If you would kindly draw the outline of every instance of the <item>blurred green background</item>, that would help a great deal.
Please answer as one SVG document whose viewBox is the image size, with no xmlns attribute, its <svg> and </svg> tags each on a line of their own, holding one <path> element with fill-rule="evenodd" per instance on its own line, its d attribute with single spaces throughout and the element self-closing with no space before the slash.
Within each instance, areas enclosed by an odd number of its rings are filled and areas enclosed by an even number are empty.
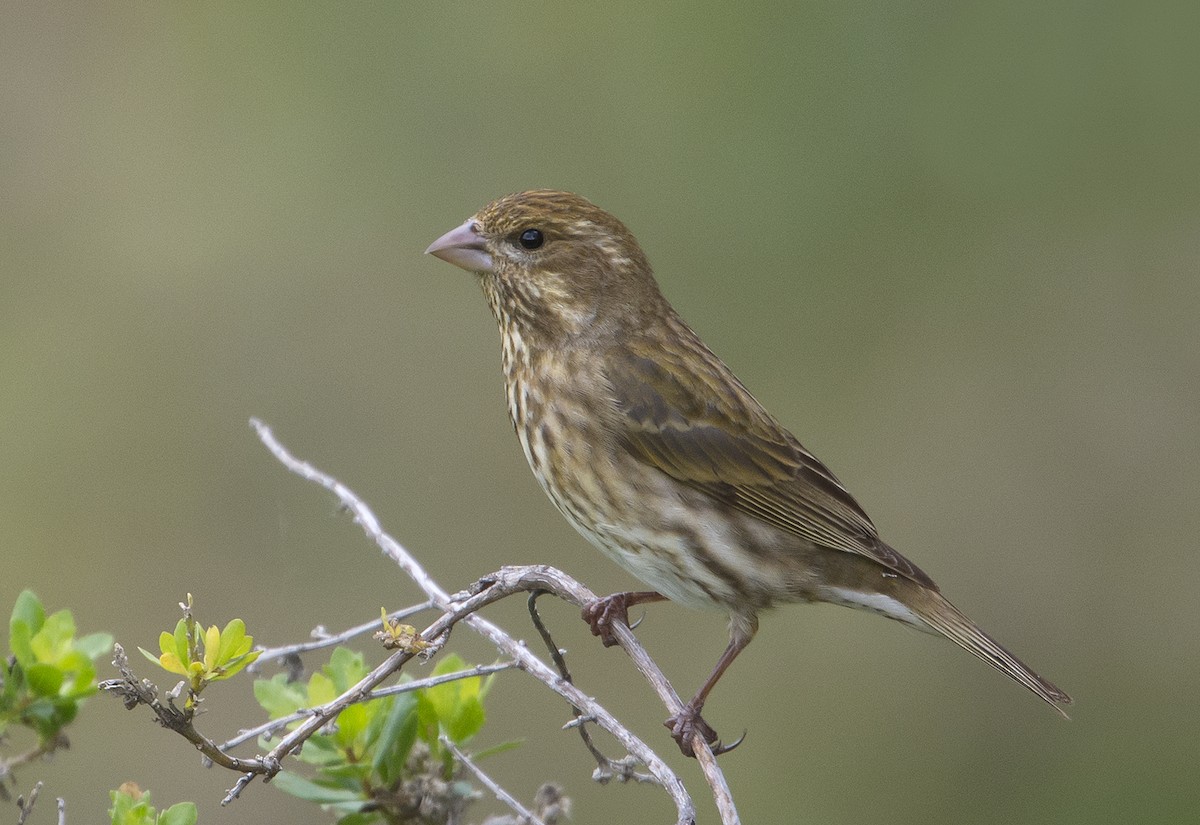
<svg viewBox="0 0 1200 825">
<path fill-rule="evenodd" d="M 743 380 L 859 496 L 886 538 L 928 570 L 960 606 L 1078 700 L 1070 724 L 957 648 L 869 615 L 829 607 L 780 609 L 713 695 L 705 716 L 729 739 L 748 729 L 743 748 L 722 760 L 745 822 L 1189 822 L 1197 810 L 1200 475 L 1200 5 L 826 2 L 794 4 L 284 4 L 8 5 L 0 35 L 0 600 L 5 616 L 22 586 L 128 646 L 152 646 L 189 590 L 207 623 L 241 616 L 262 643 L 301 640 L 317 622 L 338 629 L 414 600 L 416 591 L 319 492 L 285 473 L 256 442 L 245 422 L 259 415 L 293 448 L 356 489 L 449 590 L 507 563 L 553 562 L 605 593 L 634 584 L 575 535 L 538 491 L 505 418 L 495 326 L 471 276 L 420 254 L 429 242 L 497 195 L 537 185 L 577 190 L 624 219 L 646 247 L 667 296 Z M 227 810 L 216 805 L 233 776 L 203 769 L 183 742 L 101 696 L 81 716 L 70 751 L 19 773 L 21 789 L 46 779 L 45 796 L 67 796 L 70 821 L 96 821 L 112 787 L 134 779 L 164 803 L 195 798 L 204 822 L 319 822 L 322 816 L 258 784 Z M 545 778 L 565 783 L 580 823 L 672 821 L 666 797 L 649 787 L 598 787 L 562 704 L 512 673 L 498 680 L 482 745 L 526 735 L 528 744 L 488 768 L 523 799 Z M 712 822 L 697 769 L 678 756 L 659 724 L 665 713 L 619 652 L 600 648 L 569 608 L 546 608 L 584 688 L 610 704 L 683 771 Z M 684 695 L 698 684 L 726 642 L 723 617 L 653 605 L 639 633 Z M 205 728 L 220 739 L 255 717 L 245 682 L 213 687 Z M 491 659 L 490 650 L 460 630 L 450 646 L 469 658 Z M 528 635 L 521 603 L 488 614 Z"/>
</svg>

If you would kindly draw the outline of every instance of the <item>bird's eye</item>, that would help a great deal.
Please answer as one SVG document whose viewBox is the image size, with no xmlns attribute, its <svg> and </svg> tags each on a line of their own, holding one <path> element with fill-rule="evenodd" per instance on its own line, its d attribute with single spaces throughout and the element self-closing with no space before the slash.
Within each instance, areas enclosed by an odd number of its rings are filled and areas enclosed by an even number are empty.
<svg viewBox="0 0 1200 825">
<path fill-rule="evenodd" d="M 530 228 L 523 231 L 519 236 L 518 240 L 521 246 L 527 250 L 535 250 L 541 247 L 544 242 L 544 236 L 541 230 L 534 228 Z"/>
</svg>

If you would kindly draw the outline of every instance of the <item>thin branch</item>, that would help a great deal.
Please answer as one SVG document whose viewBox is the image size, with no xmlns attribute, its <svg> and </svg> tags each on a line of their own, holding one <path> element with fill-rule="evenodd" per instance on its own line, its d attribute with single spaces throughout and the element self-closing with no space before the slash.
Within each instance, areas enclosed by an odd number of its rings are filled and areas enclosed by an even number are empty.
<svg viewBox="0 0 1200 825">
<path fill-rule="evenodd" d="M 579 731 L 582 741 L 597 763 L 597 768 L 593 775 L 594 780 L 604 784 L 615 778 L 620 781 L 653 782 L 653 777 L 637 771 L 637 762 L 629 758 L 611 759 L 596 746 L 585 723 L 594 720 L 584 715 L 578 707 L 571 706 L 575 719 L 563 728 L 575 728 Z M 532 621 L 547 648 L 553 662 L 562 678 L 568 682 L 574 682 L 562 651 L 555 643 L 536 606 L 537 597 L 544 594 L 543 590 L 531 593 L 527 601 L 528 610 Z"/>
<path fill-rule="evenodd" d="M 247 772 L 241 776 L 231 789 L 227 793 L 220 803 L 223 807 L 228 805 L 238 798 L 239 798 L 241 793 L 254 779 L 259 774 L 254 772 Z"/>
<path fill-rule="evenodd" d="M 461 620 L 518 663 L 521 667 L 590 717 L 611 734 L 651 772 L 675 802 L 680 823 L 695 822 L 694 806 L 682 782 L 648 746 L 624 727 L 607 710 L 560 677 L 518 641 L 474 611 L 511 593 L 541 589 L 580 607 L 595 600 L 595 594 L 574 579 L 551 567 L 504 568 L 492 577 L 480 580 L 471 593 L 450 595 L 438 585 L 396 539 L 385 533 L 373 512 L 357 495 L 334 477 L 293 456 L 261 421 L 254 419 L 250 422 L 261 441 L 288 470 L 332 492 L 376 545 L 416 583 L 445 615 L 422 633 L 423 640 L 435 641 Z M 626 626 L 616 622 L 613 629 L 617 640 L 658 694 L 671 714 L 679 713 L 684 704 L 659 669 Z M 729 788 L 708 746 L 698 735 L 694 740 L 696 755 L 725 825 L 740 823 Z M 277 760 L 325 723 L 315 716 L 300 727 L 265 758 Z M 396 653 L 377 670 L 394 670 L 410 658 L 412 654 Z M 348 693 L 374 688 L 373 674 Z"/>
<path fill-rule="evenodd" d="M 49 740 L 42 742 L 30 749 L 21 753 L 0 761 L 0 785 L 13 774 L 15 769 L 48 755 L 60 748 L 66 747 L 69 743 L 64 733 L 59 732 L 56 736 Z M 1 794 L 4 788 L 0 787 Z"/>
<path fill-rule="evenodd" d="M 481 665 L 459 671 L 407 682 L 372 691 L 366 695 L 367 701 L 430 687 L 449 682 L 486 675 L 515 668 L 516 664 L 510 660 L 489 665 Z M 242 732 L 218 746 L 222 751 L 227 751 L 259 736 L 272 733 L 300 720 L 313 715 L 316 710 L 309 708 L 305 708 L 287 716 L 281 717 Z M 375 627 L 380 624 L 376 620 Z"/>
<path fill-rule="evenodd" d="M 17 804 L 19 812 L 17 821 L 17 825 L 24 825 L 35 805 L 39 794 L 43 786 L 43 782 L 38 780 L 30 791 L 27 797 L 23 795 L 17 797 Z"/>
<path fill-rule="evenodd" d="M 491 791 L 496 798 L 514 811 L 528 825 L 547 825 L 542 820 L 526 808 L 509 793 L 476 765 L 473 760 L 445 735 L 440 735 L 439 740 L 443 746 L 449 749 L 462 764 L 486 787 Z"/>
<path fill-rule="evenodd" d="M 379 629 L 381 620 L 377 618 L 335 635 L 324 635 L 313 641 L 284 646 L 263 649 L 258 659 L 247 669 L 257 669 L 265 662 L 342 644 L 360 635 Z M 388 614 L 388 618 L 394 620 L 403 619 L 433 607 L 432 602 L 427 601 Z"/>
<path fill-rule="evenodd" d="M 114 644 L 113 664 L 122 675 L 121 679 L 105 680 L 98 684 L 99 690 L 121 696 L 128 710 L 140 704 L 148 706 L 155 714 L 160 724 L 176 732 L 194 744 L 204 757 L 221 766 L 239 772 L 272 773 L 278 772 L 278 766 L 264 764 L 261 760 L 236 758 L 220 749 L 215 743 L 196 729 L 192 722 L 195 713 L 190 710 L 181 710 L 175 706 L 172 697 L 168 694 L 166 704 L 159 700 L 157 686 L 147 680 L 139 680 L 133 672 L 123 648 L 120 644 Z"/>
</svg>

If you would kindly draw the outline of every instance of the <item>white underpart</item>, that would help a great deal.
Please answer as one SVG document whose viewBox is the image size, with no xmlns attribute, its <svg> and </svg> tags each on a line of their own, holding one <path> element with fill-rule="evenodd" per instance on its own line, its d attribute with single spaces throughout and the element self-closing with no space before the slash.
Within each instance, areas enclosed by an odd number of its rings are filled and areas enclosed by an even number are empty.
<svg viewBox="0 0 1200 825">
<path fill-rule="evenodd" d="M 926 631 L 932 631 L 928 624 L 909 608 L 890 596 L 876 593 L 864 593 L 848 589 L 835 587 L 823 588 L 823 594 L 829 602 L 874 612 Z"/>
</svg>

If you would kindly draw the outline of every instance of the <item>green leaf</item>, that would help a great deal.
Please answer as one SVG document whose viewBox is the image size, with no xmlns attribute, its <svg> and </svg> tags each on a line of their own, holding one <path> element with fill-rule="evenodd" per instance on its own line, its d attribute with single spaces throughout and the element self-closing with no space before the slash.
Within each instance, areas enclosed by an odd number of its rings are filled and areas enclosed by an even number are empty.
<svg viewBox="0 0 1200 825">
<path fill-rule="evenodd" d="M 155 655 L 146 649 L 139 646 L 138 649 L 143 656 L 156 665 L 161 666 L 160 657 Z"/>
<path fill-rule="evenodd" d="M 311 737 L 305 744 L 298 757 L 304 763 L 320 767 L 324 770 L 330 770 L 345 763 L 345 753 L 332 742 L 332 737 L 318 734 Z M 272 745 L 265 745 L 264 749 L 269 750 Z"/>
<path fill-rule="evenodd" d="M 185 665 L 190 664 L 191 658 L 189 650 L 188 625 L 186 618 L 181 618 L 177 623 L 173 634 L 174 646 L 174 651 L 180 662 Z M 162 653 L 166 654 L 168 652 L 165 648 Z"/>
<path fill-rule="evenodd" d="M 321 766 L 318 780 L 318 784 L 328 787 L 353 790 L 361 792 L 371 778 L 371 772 L 369 763 L 361 762 L 349 762 L 343 759 L 341 761 Z M 338 752 L 344 755 L 344 750 Z"/>
<path fill-rule="evenodd" d="M 110 792 L 113 806 L 109 811 L 113 825 L 195 825 L 198 815 L 196 805 L 191 802 L 177 803 L 159 814 L 152 805 L 149 792 L 140 792 L 133 786 L 133 793 L 127 792 L 124 785 L 121 790 Z"/>
<path fill-rule="evenodd" d="M 379 813 L 371 812 L 356 812 L 342 817 L 337 820 L 337 825 L 371 825 L 380 821 L 382 817 Z"/>
<path fill-rule="evenodd" d="M 424 693 L 442 730 L 456 743 L 460 744 L 478 732 L 485 722 L 485 714 L 481 699 L 481 679 L 476 676 L 440 684 L 426 689 Z M 467 663 L 455 654 L 444 658 L 434 670 L 434 676 L 468 669 Z"/>
<path fill-rule="evenodd" d="M 107 633 L 93 633 L 78 639 L 75 643 L 75 648 L 89 659 L 93 660 L 109 654 L 113 648 L 114 639 L 112 635 Z"/>
<path fill-rule="evenodd" d="M 23 622 L 18 621 L 11 624 L 9 646 L 13 657 L 21 667 L 25 667 L 33 664 L 35 660 L 30 644 L 32 636 L 28 626 Z"/>
<path fill-rule="evenodd" d="M 51 739 L 56 735 L 64 722 L 58 704 L 50 697 L 39 697 L 25 704 L 20 717 L 22 724 L 32 727 L 43 741 Z"/>
<path fill-rule="evenodd" d="M 472 697 L 460 705 L 456 716 L 445 724 L 447 736 L 457 744 L 461 744 L 471 738 L 484 726 L 486 719 L 484 708 L 478 697 Z"/>
<path fill-rule="evenodd" d="M 220 644 L 217 654 L 217 664 L 223 664 L 232 660 L 248 651 L 252 641 L 247 642 L 246 637 L 244 620 L 235 618 L 229 622 L 220 634 Z M 238 649 L 243 643 L 247 643 L 244 650 Z"/>
<path fill-rule="evenodd" d="M 29 590 L 25 590 L 17 597 L 10 620 L 10 631 L 14 624 L 19 622 L 24 624 L 31 635 L 37 633 L 42 627 L 45 617 L 44 607 L 35 594 Z"/>
<path fill-rule="evenodd" d="M 410 692 L 393 696 L 393 702 L 378 733 L 372 763 L 372 772 L 380 778 L 383 785 L 390 785 L 401 776 L 416 738 L 418 726 L 417 698 Z"/>
<path fill-rule="evenodd" d="M 353 704 L 341 711 L 337 718 L 337 731 L 335 735 L 335 741 L 343 748 L 354 751 L 357 755 L 361 755 L 360 739 L 364 734 L 368 725 L 370 712 L 364 704 Z"/>
<path fill-rule="evenodd" d="M 25 672 L 26 681 L 30 689 L 35 695 L 44 696 L 56 696 L 63 684 L 65 675 L 56 665 L 43 663 L 36 663 L 29 666 Z"/>
<path fill-rule="evenodd" d="M 310 678 L 307 691 L 309 708 L 325 704 L 333 700 L 338 695 L 332 680 L 323 673 L 314 673 Z"/>
<path fill-rule="evenodd" d="M 437 685 L 423 690 L 423 694 L 428 700 L 438 721 L 444 722 L 456 715 L 462 688 L 462 679 Z M 464 669 L 467 665 L 461 658 L 454 654 L 450 654 L 437 664 L 433 671 L 432 676 L 438 676 Z"/>
<path fill-rule="evenodd" d="M 158 816 L 158 825 L 193 825 L 197 822 L 198 814 L 196 805 L 191 802 L 183 802 L 173 805 Z"/>
<path fill-rule="evenodd" d="M 166 652 L 161 655 L 158 660 L 159 665 L 170 673 L 174 673 L 190 679 L 192 675 L 191 669 L 172 652 Z"/>
<path fill-rule="evenodd" d="M 71 650 L 57 662 L 57 667 L 64 673 L 65 679 L 60 691 L 64 696 L 80 697 L 90 695 L 95 692 L 95 670 L 90 659 L 78 650 Z"/>
<path fill-rule="evenodd" d="M 438 746 L 439 720 L 436 709 L 427 696 L 425 691 L 419 691 L 417 695 L 418 721 L 418 737 L 436 752 Z"/>
<path fill-rule="evenodd" d="M 336 696 L 342 694 L 368 674 L 368 670 L 361 653 L 342 647 L 337 647 L 331 655 L 330 661 L 322 670 L 331 680 L 336 691 Z"/>
<path fill-rule="evenodd" d="M 109 811 L 112 825 L 155 825 L 155 811 L 150 802 L 150 792 L 139 792 L 132 794 L 125 791 L 123 785 L 122 789 L 110 792 L 110 797 L 114 805 Z"/>
<path fill-rule="evenodd" d="M 286 673 L 274 674 L 271 679 L 257 679 L 253 687 L 255 698 L 271 719 L 277 719 L 291 714 L 306 706 L 307 693 L 303 684 L 296 682 L 289 682 Z"/>
<path fill-rule="evenodd" d="M 344 804 L 352 804 L 360 807 L 366 801 L 361 792 L 341 789 L 333 789 L 321 786 L 314 782 L 287 771 L 282 771 L 272 780 L 272 784 L 288 794 L 305 800 L 323 805 Z"/>
<path fill-rule="evenodd" d="M 218 667 L 219 673 L 211 679 L 214 681 L 228 679 L 258 659 L 263 651 L 259 650 L 242 653 Z M 248 637 L 243 643 L 251 645 L 251 641 Z"/>
<path fill-rule="evenodd" d="M 221 641 L 220 630 L 214 625 L 209 627 L 204 636 L 204 653 L 203 657 L 204 669 L 205 673 L 210 673 L 216 669 L 217 663 L 217 655 L 220 649 Z"/>
<path fill-rule="evenodd" d="M 14 657 L 23 668 L 35 663 L 36 659 L 31 646 L 31 640 L 33 636 L 33 632 L 28 624 L 21 620 L 14 620 L 10 625 L 10 649 Z"/>
<path fill-rule="evenodd" d="M 61 609 L 47 617 L 41 628 L 30 641 L 31 647 L 38 661 L 49 663 L 57 663 L 59 659 L 71 650 L 76 628 L 71 612 Z"/>
</svg>

